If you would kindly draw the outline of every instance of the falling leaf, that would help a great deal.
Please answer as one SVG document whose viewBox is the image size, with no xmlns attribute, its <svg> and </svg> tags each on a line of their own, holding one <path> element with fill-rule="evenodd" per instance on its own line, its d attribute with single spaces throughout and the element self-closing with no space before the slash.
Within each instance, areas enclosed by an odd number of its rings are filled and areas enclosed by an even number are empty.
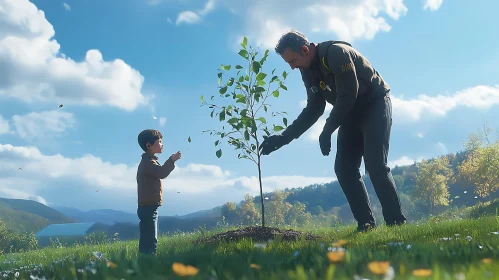
<svg viewBox="0 0 499 280">
<path fill-rule="evenodd" d="M 188 140 L 189 144 L 191 141 L 191 137 L 189 135 Z"/>
<path fill-rule="evenodd" d="M 153 118 L 154 119 L 156 120 L 157 119 L 154 115 Z"/>
<path fill-rule="evenodd" d="M 109 261 L 107 262 L 107 266 L 112 268 L 116 268 L 118 266 L 114 263 Z"/>
<path fill-rule="evenodd" d="M 189 265 L 185 265 L 181 263 L 175 262 L 172 265 L 172 269 L 174 272 L 176 274 L 180 276 L 193 276 L 197 274 L 198 273 L 198 269 L 193 266 Z"/>
<path fill-rule="evenodd" d="M 333 263 L 343 262 L 345 257 L 345 251 L 332 251 L 327 253 L 328 259 Z"/>
<path fill-rule="evenodd" d="M 22 168 L 19 168 L 19 170 L 22 170 Z"/>
<path fill-rule="evenodd" d="M 387 271 L 390 266 L 390 262 L 388 261 L 373 261 L 368 264 L 368 267 L 371 272 L 375 274 L 380 275 L 386 274 Z"/>
<path fill-rule="evenodd" d="M 60 103 L 59 108 L 62 108 L 63 106 L 63 104 L 61 104 Z"/>
<path fill-rule="evenodd" d="M 347 244 L 347 241 L 342 239 L 343 240 L 340 240 L 332 244 L 333 247 L 341 247 Z"/>
<path fill-rule="evenodd" d="M 260 270 L 261 268 L 259 265 L 255 264 L 250 264 L 250 267 L 256 269 Z"/>
<path fill-rule="evenodd" d="M 430 269 L 416 269 L 412 271 L 412 273 L 413 275 L 419 277 L 427 277 L 432 275 L 432 270 Z"/>
<path fill-rule="evenodd" d="M 180 191 L 177 191 L 177 193 L 180 193 Z"/>
<path fill-rule="evenodd" d="M 99 190 L 96 190 L 96 192 L 99 192 Z"/>
</svg>

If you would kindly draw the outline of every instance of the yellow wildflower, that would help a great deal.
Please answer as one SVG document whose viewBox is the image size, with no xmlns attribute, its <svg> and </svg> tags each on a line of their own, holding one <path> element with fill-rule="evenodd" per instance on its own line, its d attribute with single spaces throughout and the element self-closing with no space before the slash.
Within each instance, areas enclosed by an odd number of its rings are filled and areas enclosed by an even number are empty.
<svg viewBox="0 0 499 280">
<path fill-rule="evenodd" d="M 332 252 L 328 252 L 327 255 L 329 260 L 334 263 L 343 262 L 345 257 L 345 251 L 330 251 Z"/>
<path fill-rule="evenodd" d="M 192 276 L 197 274 L 198 273 L 198 269 L 190 265 L 185 265 L 181 263 L 176 262 L 172 264 L 172 269 L 174 272 L 176 274 L 180 276 Z"/>
<path fill-rule="evenodd" d="M 412 273 L 414 276 L 423 277 L 427 277 L 432 275 L 432 270 L 430 269 L 416 269 L 412 271 Z"/>
<path fill-rule="evenodd" d="M 491 264 L 492 263 L 492 259 L 490 258 L 484 258 L 483 257 L 482 262 L 486 264 Z"/>
<path fill-rule="evenodd" d="M 368 264 L 368 267 L 371 272 L 375 274 L 380 275 L 386 274 L 390 266 L 390 262 L 388 261 L 373 261 Z"/>
</svg>

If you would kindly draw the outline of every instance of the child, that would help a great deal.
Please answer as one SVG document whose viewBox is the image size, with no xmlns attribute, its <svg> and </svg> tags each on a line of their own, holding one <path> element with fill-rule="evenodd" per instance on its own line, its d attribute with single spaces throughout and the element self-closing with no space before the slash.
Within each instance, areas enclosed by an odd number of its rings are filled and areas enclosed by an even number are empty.
<svg viewBox="0 0 499 280">
<path fill-rule="evenodd" d="M 138 136 L 138 143 L 144 152 L 140 163 L 138 167 L 136 180 L 137 180 L 138 205 L 137 214 L 140 221 L 139 224 L 140 235 L 139 240 L 139 253 L 152 254 L 156 253 L 157 246 L 158 224 L 158 207 L 162 205 L 162 184 L 161 179 L 165 178 L 173 171 L 175 167 L 174 163 L 182 157 L 180 151 L 170 156 L 162 166 L 158 161 L 158 158 L 154 155 L 157 153 L 162 153 L 163 146 L 162 141 L 162 135 L 158 130 L 148 129 L 141 132 Z"/>
</svg>

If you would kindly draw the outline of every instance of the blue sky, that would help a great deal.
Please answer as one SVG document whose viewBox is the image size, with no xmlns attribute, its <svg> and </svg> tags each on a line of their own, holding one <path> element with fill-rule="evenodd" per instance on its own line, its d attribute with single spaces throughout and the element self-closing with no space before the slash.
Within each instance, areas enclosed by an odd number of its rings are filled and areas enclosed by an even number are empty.
<svg viewBox="0 0 499 280">
<path fill-rule="evenodd" d="M 38 200 L 49 205 L 73 206 L 82 209 L 113 208 L 134 213 L 136 205 L 135 170 L 142 152 L 136 141 L 137 133 L 146 128 L 159 128 L 164 136 L 165 149 L 160 161 L 179 150 L 184 154 L 172 176 L 164 180 L 164 204 L 161 215 L 184 214 L 213 207 L 228 201 L 240 201 L 246 193 L 258 194 L 256 165 L 246 160 L 239 160 L 227 145 L 220 160 L 215 155 L 214 138 L 200 132 L 220 123 L 209 118 L 209 109 L 200 107 L 199 95 L 209 96 L 217 92 L 217 70 L 221 64 L 242 63 L 237 53 L 241 37 L 247 35 L 250 45 L 271 51 L 265 68 L 289 71 L 289 66 L 272 51 L 279 35 L 292 28 L 302 31 L 313 42 L 335 39 L 348 41 L 365 55 L 391 86 L 394 111 L 391 147 L 389 159 L 392 166 L 461 150 L 468 134 L 479 128 L 484 120 L 497 128 L 499 95 L 499 57 L 498 40 L 493 27 L 499 25 L 495 12 L 499 6 L 497 1 L 481 1 L 472 5 L 461 1 L 436 0 L 414 1 L 390 0 L 375 4 L 362 0 L 347 4 L 336 1 L 294 2 L 287 6 L 276 0 L 254 1 L 251 6 L 227 0 L 164 0 L 104 1 L 0 0 L 0 71 L 7 74 L 0 81 L 0 196 Z M 332 156 L 322 157 L 317 138 L 326 113 L 317 124 L 298 140 L 265 158 L 263 163 L 264 189 L 270 191 L 276 188 L 297 187 L 334 180 L 334 140 Z M 289 90 L 273 102 L 276 109 L 286 111 L 291 121 L 300 113 L 306 94 L 298 71 L 291 71 L 286 83 Z"/>
</svg>

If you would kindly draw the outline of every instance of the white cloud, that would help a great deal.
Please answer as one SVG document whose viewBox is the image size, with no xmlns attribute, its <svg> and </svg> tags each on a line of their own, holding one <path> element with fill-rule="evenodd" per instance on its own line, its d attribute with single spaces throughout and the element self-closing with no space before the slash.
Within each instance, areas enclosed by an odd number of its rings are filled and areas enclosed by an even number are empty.
<svg viewBox="0 0 499 280">
<path fill-rule="evenodd" d="M 114 164 L 91 155 L 72 158 L 67 158 L 59 154 L 53 155 L 45 155 L 35 147 L 0 144 L 0 196 L 29 199 L 36 196 L 51 204 L 68 205 L 83 209 L 109 207 L 119 210 L 133 211 L 136 204 L 136 165 Z M 196 164 L 192 163 L 185 165 L 180 162 L 170 176 L 163 180 L 164 192 L 164 209 L 173 214 L 182 212 L 187 213 L 220 205 L 228 201 L 239 201 L 243 199 L 245 193 L 259 195 L 259 184 L 256 176 L 234 176 L 228 171 L 214 165 Z M 305 186 L 314 183 L 324 183 L 332 181 L 336 178 L 326 177 L 280 176 L 263 177 L 264 191 Z M 163 154 L 160 158 L 167 158 Z M 140 155 L 136 158 L 140 160 Z M 113 200 L 108 199 L 112 196 Z"/>
<path fill-rule="evenodd" d="M 413 159 L 408 157 L 409 156 L 402 156 L 402 157 L 395 160 L 390 161 L 389 159 L 388 164 L 388 166 L 392 168 L 393 168 L 396 166 L 400 166 L 413 165 L 416 160 Z"/>
<path fill-rule="evenodd" d="M 443 2 L 443 0 L 426 0 L 423 8 L 426 10 L 428 9 L 432 11 L 435 11 L 439 9 Z"/>
<path fill-rule="evenodd" d="M 63 3 L 64 8 L 68 11 L 71 11 L 71 8 L 69 4 L 65 3 Z"/>
<path fill-rule="evenodd" d="M 457 92 L 453 95 L 439 95 L 434 97 L 426 95 L 421 95 L 416 98 L 407 100 L 391 95 L 393 110 L 393 117 L 394 123 L 405 123 L 421 121 L 424 116 L 424 118 L 439 117 L 444 117 L 450 111 L 459 107 L 467 107 L 479 110 L 487 110 L 492 107 L 499 104 L 499 85 L 494 86 L 477 86 L 465 89 Z M 328 103 L 324 114 L 306 133 L 308 141 L 317 141 L 327 118 L 333 106 Z M 302 109 L 306 104 L 306 100 L 302 100 L 299 105 Z M 416 137 L 423 138 L 423 133 L 418 133 Z"/>
<path fill-rule="evenodd" d="M 189 11 L 183 11 L 179 13 L 179 14 L 176 21 L 176 25 L 179 25 L 183 23 L 189 24 L 193 24 L 199 22 L 201 19 L 201 17 L 197 14 L 195 12 Z"/>
<path fill-rule="evenodd" d="M 137 106 L 147 103 L 147 98 L 140 92 L 144 79 L 140 73 L 120 59 L 105 61 L 100 51 L 94 49 L 88 50 L 83 61 L 77 62 L 65 56 L 60 50 L 60 46 L 54 38 L 55 34 L 54 28 L 47 20 L 43 11 L 39 10 L 35 5 L 27 0 L 18 0 L 14 1 L 0 0 L 0 71 L 3 73 L 0 78 L 0 97 L 5 96 L 28 102 L 46 102 L 70 104 L 81 104 L 93 106 L 107 105 L 126 110 L 134 110 Z"/>
<path fill-rule="evenodd" d="M 0 135 L 2 134 L 6 134 L 10 132 L 10 128 L 9 121 L 5 119 L 0 115 Z"/>
<path fill-rule="evenodd" d="M 23 115 L 14 115 L 12 118 L 15 130 L 20 137 L 24 139 L 33 140 L 45 137 L 51 137 L 58 136 L 65 132 L 69 128 L 73 128 L 76 122 L 72 113 L 60 111 L 45 111 L 43 112 L 33 112 Z"/>
<path fill-rule="evenodd" d="M 493 86 L 478 86 L 467 88 L 457 92 L 453 95 L 440 95 L 432 97 L 433 96 L 421 95 L 415 99 L 405 100 L 394 96 L 392 97 L 394 122 L 413 122 L 418 121 L 423 117 L 443 117 L 450 111 L 459 107 L 467 107 L 482 110 L 486 110 L 499 103 L 499 85 Z"/>
<path fill-rule="evenodd" d="M 194 24 L 200 21 L 201 21 L 202 17 L 213 11 L 215 7 L 215 0 L 208 0 L 202 10 L 198 11 L 198 13 L 191 11 L 184 11 L 180 12 L 178 16 L 176 21 L 176 25 L 179 25 L 183 23 L 190 24 Z"/>
<path fill-rule="evenodd" d="M 228 5 L 228 9 L 233 10 L 240 14 L 245 13 L 245 36 L 256 45 L 268 48 L 274 47 L 282 33 L 294 29 L 301 31 L 310 39 L 318 33 L 334 36 L 335 39 L 351 41 L 359 39 L 372 39 L 377 33 L 390 31 L 391 27 L 387 22 L 388 18 L 397 20 L 408 12 L 403 0 L 386 0 L 382 1 L 360 0 L 351 1 L 329 0 L 312 0 L 307 2 L 292 0 L 284 6 L 280 0 L 260 0 L 252 1 L 249 5 L 234 1 L 225 0 L 223 4 Z"/>
</svg>

